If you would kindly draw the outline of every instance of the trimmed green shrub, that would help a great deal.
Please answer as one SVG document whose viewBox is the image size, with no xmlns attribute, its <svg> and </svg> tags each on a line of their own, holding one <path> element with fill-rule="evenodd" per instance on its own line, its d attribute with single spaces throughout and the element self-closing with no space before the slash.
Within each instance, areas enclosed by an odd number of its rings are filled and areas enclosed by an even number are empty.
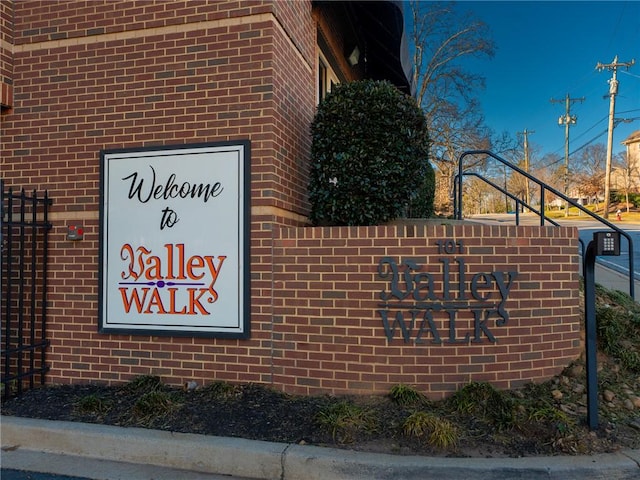
<svg viewBox="0 0 640 480">
<path fill-rule="evenodd" d="M 411 199 L 409 206 L 408 216 L 412 218 L 428 218 L 434 215 L 435 181 L 435 173 L 429 162 L 425 161 L 422 167 L 424 168 L 422 182 Z"/>
<path fill-rule="evenodd" d="M 428 137 L 424 115 L 414 99 L 401 93 L 389 82 L 364 80 L 338 85 L 320 104 L 312 125 L 312 145 L 309 196 L 311 207 L 310 220 L 317 225 L 370 225 L 382 223 L 407 214 L 427 216 L 433 211 L 434 176 L 428 161 Z"/>
</svg>

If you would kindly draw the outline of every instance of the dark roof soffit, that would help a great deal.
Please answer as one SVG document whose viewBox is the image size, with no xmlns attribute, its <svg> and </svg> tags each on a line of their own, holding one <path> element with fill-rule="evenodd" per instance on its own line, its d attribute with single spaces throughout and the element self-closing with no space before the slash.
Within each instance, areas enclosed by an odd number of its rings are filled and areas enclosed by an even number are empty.
<svg viewBox="0 0 640 480">
<path fill-rule="evenodd" d="M 376 80 L 388 80 L 405 92 L 409 94 L 413 93 L 411 83 L 411 66 L 404 31 L 404 22 L 402 2 L 398 1 L 314 1 L 314 4 L 321 5 L 325 8 L 333 8 L 348 16 L 356 31 L 360 45 L 361 55 L 366 59 L 365 68 L 365 77 Z"/>
</svg>

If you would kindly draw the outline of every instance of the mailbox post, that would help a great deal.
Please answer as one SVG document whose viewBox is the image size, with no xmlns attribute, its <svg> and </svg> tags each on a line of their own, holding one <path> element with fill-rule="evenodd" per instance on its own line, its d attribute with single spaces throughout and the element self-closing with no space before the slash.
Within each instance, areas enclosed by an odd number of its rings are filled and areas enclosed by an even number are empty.
<svg viewBox="0 0 640 480">
<path fill-rule="evenodd" d="M 589 242 L 585 253 L 583 267 L 585 314 L 585 336 L 587 380 L 587 419 L 589 427 L 592 431 L 598 427 L 598 396 L 597 373 L 597 331 L 595 311 L 595 290 L 594 267 L 597 256 L 620 256 L 620 233 L 613 231 L 594 232 L 593 240 Z"/>
</svg>

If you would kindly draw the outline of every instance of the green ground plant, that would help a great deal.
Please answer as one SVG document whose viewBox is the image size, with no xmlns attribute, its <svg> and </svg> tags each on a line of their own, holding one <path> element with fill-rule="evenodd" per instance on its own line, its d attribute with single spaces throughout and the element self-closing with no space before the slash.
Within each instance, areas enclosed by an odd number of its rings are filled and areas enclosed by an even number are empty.
<svg viewBox="0 0 640 480">
<path fill-rule="evenodd" d="M 168 386 L 164 384 L 159 376 L 149 375 L 143 375 L 135 378 L 124 387 L 130 392 L 135 393 L 136 399 L 129 413 L 131 420 L 136 422 L 140 426 L 150 427 L 158 422 L 180 408 L 180 401 L 177 392 L 172 391 Z"/>
<path fill-rule="evenodd" d="M 75 408 L 80 412 L 86 414 L 93 414 L 97 416 L 102 416 L 108 413 L 113 406 L 113 401 L 104 398 L 97 394 L 91 394 L 80 398 L 76 403 Z"/>
<path fill-rule="evenodd" d="M 351 443 L 361 433 L 369 434 L 376 431 L 377 427 L 376 417 L 374 413 L 371 409 L 346 400 L 332 404 L 318 412 L 315 419 L 318 425 L 325 430 L 330 431 L 333 439 L 339 443 Z"/>
<path fill-rule="evenodd" d="M 143 424 L 151 424 L 151 421 L 164 417 L 179 408 L 179 404 L 176 400 L 170 393 L 163 391 L 151 391 L 142 394 L 135 404 L 133 410 L 133 415 Z"/>
<path fill-rule="evenodd" d="M 164 389 L 163 383 L 160 377 L 155 375 L 142 375 L 135 378 L 126 384 L 126 388 L 131 391 L 147 393 Z"/>
<path fill-rule="evenodd" d="M 635 373 L 640 373 L 640 323 L 640 306 L 625 293 L 617 291 L 607 292 L 608 302 L 601 302 L 596 305 L 597 331 L 600 349 L 618 360 L 621 367 Z M 596 295 L 604 296 L 605 290 L 601 287 L 596 287 Z"/>
<path fill-rule="evenodd" d="M 229 398 L 235 395 L 237 395 L 238 391 L 237 387 L 229 383 L 221 381 L 215 381 L 210 384 L 204 387 L 203 386 L 203 391 L 207 394 L 211 395 L 212 398 L 221 399 Z"/>
<path fill-rule="evenodd" d="M 418 408 L 428 403 L 428 399 L 414 387 L 403 384 L 399 384 L 394 386 L 390 389 L 389 396 L 397 405 L 407 408 L 416 407 Z"/>
<path fill-rule="evenodd" d="M 458 429 L 451 422 L 432 413 L 422 411 L 418 411 L 409 415 L 406 419 L 403 425 L 403 430 L 405 435 L 415 437 L 422 440 L 426 440 L 432 446 L 439 449 L 455 449 L 459 441 L 459 436 Z"/>
<path fill-rule="evenodd" d="M 490 423 L 500 430 L 511 428 L 514 424 L 515 420 L 515 412 L 516 406 L 513 397 L 507 392 L 499 391 L 490 384 L 483 382 L 471 382 L 455 393 L 447 400 L 448 407 L 456 412 L 468 415 L 473 415 L 479 420 Z"/>
</svg>

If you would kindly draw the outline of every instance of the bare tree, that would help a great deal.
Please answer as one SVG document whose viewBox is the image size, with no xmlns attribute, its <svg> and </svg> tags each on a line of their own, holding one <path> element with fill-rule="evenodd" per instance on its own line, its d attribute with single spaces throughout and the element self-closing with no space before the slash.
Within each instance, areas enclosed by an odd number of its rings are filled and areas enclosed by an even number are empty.
<svg viewBox="0 0 640 480">
<path fill-rule="evenodd" d="M 606 148 L 604 144 L 594 144 L 586 147 L 577 154 L 572 157 L 573 165 L 573 178 L 575 179 L 578 189 L 581 193 L 597 200 L 603 195 L 606 157 Z"/>
<path fill-rule="evenodd" d="M 492 57 L 494 53 L 494 44 L 490 39 L 487 25 L 466 14 L 455 11 L 453 2 L 448 3 L 438 2 L 422 2 L 413 0 L 411 4 L 413 26 L 411 37 L 415 48 L 413 60 L 414 70 L 414 82 L 417 100 L 425 112 L 430 124 L 436 122 L 444 104 L 458 104 L 461 98 L 467 104 L 473 99 L 475 90 L 484 87 L 484 78 L 464 70 L 460 67 L 458 60 L 463 57 L 473 56 L 478 57 Z"/>
<path fill-rule="evenodd" d="M 458 169 L 458 158 L 462 152 L 471 148 L 486 150 L 490 149 L 490 132 L 484 127 L 482 117 L 471 114 L 466 115 L 454 104 L 442 105 L 441 118 L 448 118 L 448 122 L 443 122 L 435 138 L 433 133 L 430 129 L 430 136 L 431 140 L 430 159 L 436 168 L 437 185 L 439 186 L 436 193 L 436 209 L 440 211 L 447 210 L 450 201 L 449 196 L 453 190 L 453 182 Z M 481 158 L 471 158 L 469 163 L 465 164 L 465 170 L 483 165 L 487 159 Z"/>
<path fill-rule="evenodd" d="M 640 174 L 637 163 L 632 161 L 628 152 L 621 152 L 614 157 L 612 179 L 615 183 L 614 189 L 620 191 L 624 194 L 627 214 L 630 208 L 629 194 L 633 192 L 637 192 L 639 188 L 639 174 Z"/>
<path fill-rule="evenodd" d="M 548 185 L 553 186 L 556 190 L 561 191 L 564 180 L 564 158 L 556 153 L 546 153 L 538 162 L 534 162 L 531 168 L 531 173 L 538 179 Z M 551 209 L 553 205 L 552 202 L 558 198 L 558 197 L 548 190 L 545 190 L 544 195 L 545 210 Z"/>
<path fill-rule="evenodd" d="M 474 214 L 482 214 L 496 211 L 496 198 L 499 199 L 498 192 L 492 189 L 490 185 L 477 178 L 470 178 L 468 182 L 465 183 L 465 187 L 463 191 L 463 197 L 464 211 L 473 213 Z M 502 206 L 504 206 L 504 202 L 502 202 Z M 500 208 L 500 204 L 498 204 L 498 208 Z"/>
<path fill-rule="evenodd" d="M 463 150 L 471 148 L 462 144 L 458 140 L 465 141 L 475 149 L 489 151 L 499 156 L 510 163 L 517 165 L 521 162 L 522 153 L 518 148 L 516 140 L 506 132 L 499 135 L 494 134 L 491 130 L 478 124 L 473 128 L 467 128 L 461 136 L 459 129 L 444 130 L 452 136 L 445 136 L 448 147 L 445 151 L 449 155 L 433 161 L 442 172 L 450 172 L 452 181 L 457 172 L 458 160 L 457 154 Z M 466 197 L 463 201 L 465 209 L 478 210 L 476 203 L 481 202 L 483 207 L 488 206 L 495 212 L 502 212 L 510 210 L 511 200 L 503 193 L 486 182 L 490 182 L 502 189 L 513 193 L 514 177 L 520 175 L 511 171 L 507 166 L 487 155 L 480 155 L 467 156 L 462 167 L 463 172 L 478 174 L 483 179 L 470 177 L 464 184 L 478 181 L 484 182 L 492 192 L 484 195 L 482 199 L 471 196 Z M 443 193 L 451 191 L 443 187 Z"/>
<path fill-rule="evenodd" d="M 413 60 L 414 74 L 413 80 L 416 91 L 416 97 L 426 116 L 431 142 L 430 159 L 436 165 L 437 183 L 447 191 L 436 193 L 441 200 L 448 200 L 459 156 L 464 150 L 490 147 L 490 132 L 484 126 L 484 121 L 474 94 L 484 86 L 484 78 L 463 69 L 460 64 L 461 59 L 467 57 L 493 57 L 494 48 L 487 25 L 454 9 L 453 3 L 415 1 L 410 2 L 412 25 L 410 35 L 414 50 Z"/>
<path fill-rule="evenodd" d="M 510 163 L 518 166 L 522 159 L 522 153 L 516 140 L 507 131 L 497 135 L 489 131 L 488 142 L 488 146 L 482 148 L 490 151 Z M 483 165 L 471 165 L 475 170 L 496 185 L 498 185 L 506 191 L 513 193 L 514 177 L 519 175 L 502 163 L 489 157 Z M 493 197 L 502 199 L 491 203 L 498 210 L 492 210 L 496 212 L 507 212 L 511 210 L 510 206 L 512 202 L 507 195 L 496 190 Z"/>
</svg>

